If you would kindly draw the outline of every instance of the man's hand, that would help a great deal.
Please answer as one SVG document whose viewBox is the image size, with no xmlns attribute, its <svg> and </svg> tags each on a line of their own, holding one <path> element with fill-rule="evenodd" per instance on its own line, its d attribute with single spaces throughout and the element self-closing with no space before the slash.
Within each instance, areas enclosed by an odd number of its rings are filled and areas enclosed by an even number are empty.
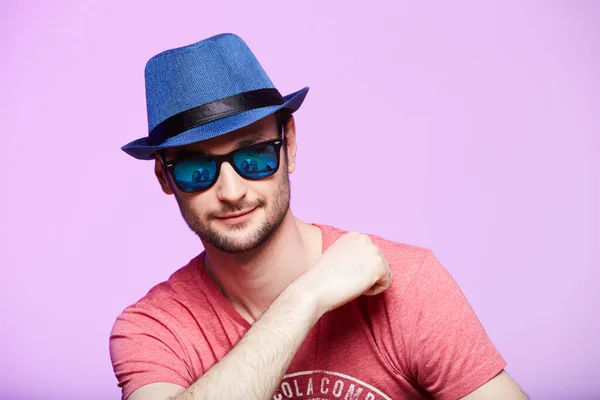
<svg viewBox="0 0 600 400">
<path fill-rule="evenodd" d="M 393 276 L 388 264 L 380 249 L 376 246 L 368 235 L 352 232 L 344 235 L 328 248 L 309 270 L 290 285 L 297 290 L 314 294 L 320 314 L 330 311 L 362 295 L 376 295 L 388 289 L 392 285 Z"/>
</svg>

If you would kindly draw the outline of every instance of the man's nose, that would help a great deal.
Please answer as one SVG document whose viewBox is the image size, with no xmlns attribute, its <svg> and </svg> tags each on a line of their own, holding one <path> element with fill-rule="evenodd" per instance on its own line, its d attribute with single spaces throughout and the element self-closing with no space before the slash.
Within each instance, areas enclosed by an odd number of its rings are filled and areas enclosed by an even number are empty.
<svg viewBox="0 0 600 400">
<path fill-rule="evenodd" d="M 219 177 L 215 185 L 216 187 L 217 197 L 222 201 L 232 203 L 236 203 L 247 194 L 247 187 L 246 182 L 234 169 L 228 162 L 222 162 Z"/>
</svg>

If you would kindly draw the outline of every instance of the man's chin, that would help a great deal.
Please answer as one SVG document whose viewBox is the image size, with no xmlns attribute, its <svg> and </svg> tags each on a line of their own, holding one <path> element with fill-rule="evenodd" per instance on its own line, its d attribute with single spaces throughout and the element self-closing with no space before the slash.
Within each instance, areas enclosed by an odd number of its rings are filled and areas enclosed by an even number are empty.
<svg viewBox="0 0 600 400">
<path fill-rule="evenodd" d="M 224 226 L 218 223 L 213 225 L 211 230 L 203 239 L 216 248 L 227 253 L 241 253 L 253 250 L 263 244 L 272 233 L 260 228 L 250 221 L 236 224 L 228 224 Z"/>
<path fill-rule="evenodd" d="M 227 237 L 221 236 L 220 238 L 212 242 L 211 245 L 220 250 L 226 253 L 236 254 L 243 253 L 253 250 L 259 247 L 263 243 L 255 238 L 251 238 Z"/>
</svg>

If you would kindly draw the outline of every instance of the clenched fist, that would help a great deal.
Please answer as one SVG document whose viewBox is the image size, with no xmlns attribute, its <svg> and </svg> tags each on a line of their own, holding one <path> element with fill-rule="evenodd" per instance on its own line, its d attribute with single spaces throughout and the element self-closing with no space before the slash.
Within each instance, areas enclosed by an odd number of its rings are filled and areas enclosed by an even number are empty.
<svg viewBox="0 0 600 400">
<path fill-rule="evenodd" d="M 368 235 L 355 232 L 350 232 L 341 237 L 322 254 L 311 268 L 294 282 L 303 291 L 314 294 L 320 314 L 334 309 L 362 295 L 377 295 L 390 287 L 393 279 L 392 273 L 387 262 L 380 249 L 376 246 Z"/>
</svg>

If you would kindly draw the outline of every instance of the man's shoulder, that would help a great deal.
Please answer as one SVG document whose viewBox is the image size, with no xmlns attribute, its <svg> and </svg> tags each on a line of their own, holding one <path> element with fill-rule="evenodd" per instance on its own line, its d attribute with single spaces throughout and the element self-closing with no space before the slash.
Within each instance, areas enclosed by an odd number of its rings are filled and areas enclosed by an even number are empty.
<svg viewBox="0 0 600 400">
<path fill-rule="evenodd" d="M 378 235 L 366 232 L 361 232 L 367 234 L 382 251 L 394 273 L 413 274 L 418 270 L 425 260 L 433 254 L 430 249 L 396 241 L 391 240 Z M 328 225 L 318 225 L 321 229 L 323 233 L 323 239 L 327 247 L 340 237 L 349 231 Z"/>
<path fill-rule="evenodd" d="M 155 285 L 144 295 L 136 301 L 125 308 L 117 318 L 117 323 L 119 320 L 162 319 L 178 319 L 188 313 L 191 305 L 197 306 L 202 304 L 202 301 L 198 301 L 202 292 L 197 269 L 199 255 L 191 260 L 185 265 L 172 273 L 168 279 Z"/>
<path fill-rule="evenodd" d="M 390 240 L 373 234 L 369 234 L 375 244 L 380 248 L 387 260 L 392 270 L 396 273 L 401 271 L 405 274 L 414 274 L 423 264 L 425 260 L 433 255 L 433 253 L 430 249 L 418 246 Z"/>
</svg>

